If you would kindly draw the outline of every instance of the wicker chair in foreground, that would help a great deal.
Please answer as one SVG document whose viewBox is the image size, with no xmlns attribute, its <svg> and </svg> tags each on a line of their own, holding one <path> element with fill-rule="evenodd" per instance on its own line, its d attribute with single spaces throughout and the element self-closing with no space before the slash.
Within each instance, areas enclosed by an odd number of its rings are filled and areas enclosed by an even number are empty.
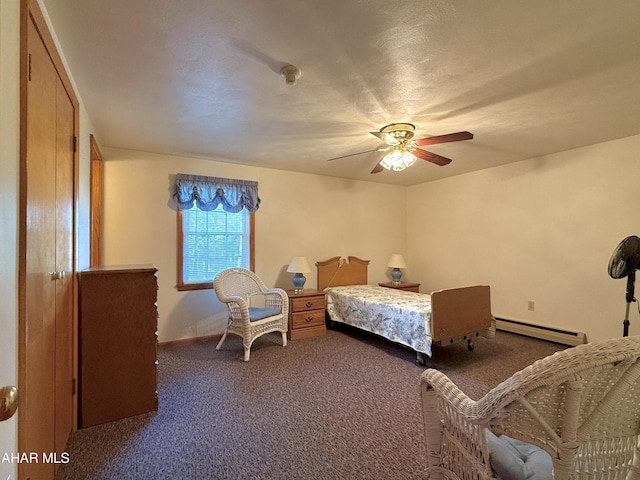
<svg viewBox="0 0 640 480">
<path fill-rule="evenodd" d="M 596 342 L 558 352 L 527 367 L 494 388 L 478 401 L 470 400 L 445 374 L 433 369 L 426 370 L 421 377 L 421 392 L 427 449 L 428 478 L 433 479 L 568 479 L 590 479 L 625 480 L 640 479 L 640 335 Z"/>
<path fill-rule="evenodd" d="M 287 293 L 282 289 L 278 288 L 268 289 L 262 280 L 254 273 L 248 270 L 240 268 L 232 268 L 220 272 L 214 280 L 213 287 L 219 300 L 227 305 L 229 313 L 229 322 L 221 339 L 216 346 L 216 350 L 220 349 L 229 332 L 242 337 L 244 350 L 244 361 L 250 361 L 250 348 L 255 339 L 265 334 L 273 332 L 280 332 L 282 336 L 282 343 L 283 347 L 287 345 L 288 315 L 289 304 Z"/>
</svg>

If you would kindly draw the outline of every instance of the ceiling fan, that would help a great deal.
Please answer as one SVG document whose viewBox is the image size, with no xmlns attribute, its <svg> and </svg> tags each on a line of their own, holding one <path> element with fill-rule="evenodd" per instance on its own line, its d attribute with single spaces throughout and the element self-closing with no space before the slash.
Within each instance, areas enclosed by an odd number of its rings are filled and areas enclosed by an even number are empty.
<svg viewBox="0 0 640 480">
<path fill-rule="evenodd" d="M 385 142 L 386 146 L 372 150 L 365 151 L 333 158 L 327 161 L 332 161 L 356 155 L 378 151 L 383 152 L 388 152 L 375 166 L 371 172 L 373 174 L 378 173 L 385 169 L 396 171 L 401 171 L 409 167 L 419 158 L 441 166 L 449 164 L 452 160 L 437 154 L 418 148 L 424 146 L 472 139 L 474 134 L 465 131 L 435 136 L 414 140 L 415 125 L 408 123 L 392 123 L 383 127 L 378 131 L 369 132 Z"/>
</svg>

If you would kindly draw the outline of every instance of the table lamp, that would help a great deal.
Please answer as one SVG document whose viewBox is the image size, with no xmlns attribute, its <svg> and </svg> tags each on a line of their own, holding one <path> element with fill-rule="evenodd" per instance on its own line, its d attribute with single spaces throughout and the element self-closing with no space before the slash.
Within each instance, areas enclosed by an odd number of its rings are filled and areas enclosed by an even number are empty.
<svg viewBox="0 0 640 480">
<path fill-rule="evenodd" d="M 292 280 L 294 287 L 294 293 L 302 293 L 306 279 L 303 273 L 310 273 L 311 271 L 306 257 L 294 257 L 291 261 L 287 269 L 287 272 L 295 273 Z"/>
<path fill-rule="evenodd" d="M 388 263 L 388 267 L 392 268 L 391 275 L 394 284 L 399 284 L 402 276 L 402 272 L 399 268 L 406 268 L 406 264 L 404 259 L 401 254 L 392 254 Z"/>
</svg>

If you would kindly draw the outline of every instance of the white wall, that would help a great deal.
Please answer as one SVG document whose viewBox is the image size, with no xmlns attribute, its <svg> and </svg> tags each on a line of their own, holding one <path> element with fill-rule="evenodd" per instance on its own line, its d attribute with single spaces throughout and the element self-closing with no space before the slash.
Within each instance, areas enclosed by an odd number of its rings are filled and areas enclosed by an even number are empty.
<svg viewBox="0 0 640 480">
<path fill-rule="evenodd" d="M 209 160 L 152 154 L 102 147 L 105 162 L 104 221 L 104 263 L 111 265 L 153 263 L 158 267 L 158 284 L 159 338 L 161 342 L 222 333 L 226 319 L 226 310 L 216 299 L 213 290 L 178 292 L 175 287 L 177 277 L 176 212 L 171 200 L 173 176 L 177 173 L 197 174 L 258 181 L 262 203 L 256 215 L 256 272 L 266 284 L 291 289 L 291 274 L 285 271 L 292 256 L 306 256 L 311 264 L 335 256 L 354 256 L 370 260 L 369 283 L 390 280 L 386 264 L 392 252 L 406 253 L 406 188 L 232 164 Z M 307 275 L 307 288 L 317 287 L 316 269 L 312 266 L 313 272 Z"/>
<path fill-rule="evenodd" d="M 408 261 L 412 269 L 412 279 L 423 284 L 423 291 L 481 283 L 491 285 L 494 316 L 585 332 L 590 341 L 622 335 L 622 322 L 624 318 L 626 281 L 610 279 L 607 272 L 610 256 L 621 240 L 630 235 L 640 235 L 640 136 L 626 138 L 411 187 L 407 192 Z M 640 322 L 635 303 L 632 310 L 630 334 L 640 334 Z M 527 310 L 528 301 L 535 301 L 535 311 Z"/>
<path fill-rule="evenodd" d="M 11 0 L 0 0 L 0 172 L 0 257 L 0 332 L 0 387 L 7 385 L 17 385 L 18 374 L 17 369 L 18 322 L 17 317 L 18 298 L 17 291 L 17 256 L 19 133 L 19 2 Z M 10 419 L 0 423 L 0 457 L 6 452 L 17 452 L 17 414 Z M 0 479 L 4 480 L 10 475 L 17 478 L 17 464 L 0 463 Z"/>
<path fill-rule="evenodd" d="M 79 98 L 80 105 L 79 120 L 79 151 L 78 186 L 76 210 L 76 268 L 78 271 L 90 267 L 90 235 L 91 231 L 90 218 L 91 170 L 91 153 L 90 136 L 94 131 L 91 121 L 87 114 L 81 99 Z"/>
</svg>

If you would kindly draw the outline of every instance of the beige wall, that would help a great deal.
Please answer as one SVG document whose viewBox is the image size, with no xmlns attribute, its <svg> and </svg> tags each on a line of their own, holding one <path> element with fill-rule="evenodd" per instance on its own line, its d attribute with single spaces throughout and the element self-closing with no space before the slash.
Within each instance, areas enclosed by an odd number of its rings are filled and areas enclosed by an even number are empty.
<svg viewBox="0 0 640 480">
<path fill-rule="evenodd" d="M 622 322 L 624 318 L 626 281 L 610 279 L 607 272 L 610 256 L 621 240 L 630 235 L 640 235 L 640 135 L 411 187 L 407 195 L 408 257 L 413 279 L 422 283 L 425 291 L 479 283 L 489 284 L 492 289 L 493 315 L 532 323 L 585 332 L 590 341 L 622 335 Z M 631 334 L 640 334 L 637 308 L 635 303 L 631 314 Z M 535 311 L 527 310 L 528 301 L 535 301 Z"/>
<path fill-rule="evenodd" d="M 338 255 L 345 256 L 351 255 L 370 260 L 369 282 L 387 281 L 390 277 L 386 264 L 392 252 L 406 253 L 406 188 L 245 166 L 200 159 L 169 156 L 115 149 L 103 148 L 105 163 L 104 235 L 104 263 L 114 265 L 123 264 L 154 263 L 158 268 L 158 282 L 159 338 L 161 342 L 222 333 L 227 313 L 212 291 L 178 292 L 176 288 L 176 212 L 171 199 L 173 175 L 182 173 L 245 179 L 258 181 L 262 203 L 256 215 L 256 272 L 268 285 L 291 288 L 291 274 L 285 271 L 292 256 L 306 256 L 311 263 Z M 313 272 L 307 275 L 307 288 L 316 288 L 316 269 L 312 266 Z"/>
</svg>

